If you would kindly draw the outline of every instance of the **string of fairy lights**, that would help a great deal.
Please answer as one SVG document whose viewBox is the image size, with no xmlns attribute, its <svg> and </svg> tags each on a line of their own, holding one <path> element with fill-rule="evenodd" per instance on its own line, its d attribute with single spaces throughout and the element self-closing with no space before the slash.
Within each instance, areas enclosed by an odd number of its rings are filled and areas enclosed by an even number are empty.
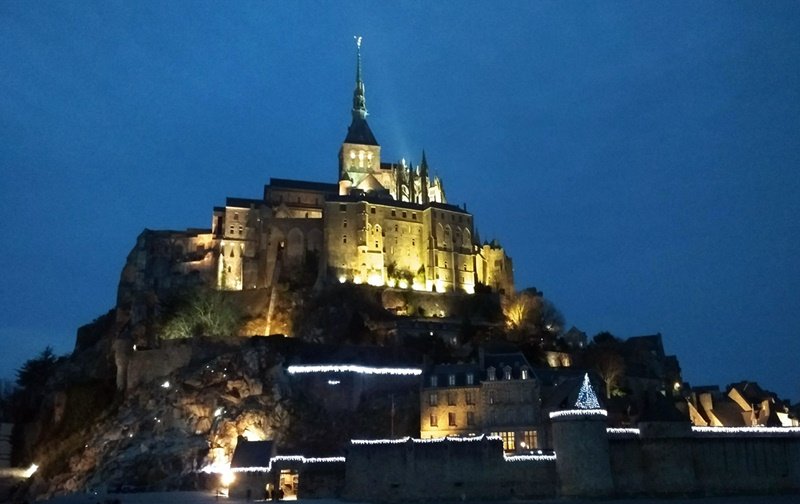
<svg viewBox="0 0 800 504">
<path fill-rule="evenodd" d="M 335 364 L 331 365 L 288 365 L 287 372 L 292 375 L 297 374 L 322 373 L 351 373 L 371 375 L 418 376 L 422 374 L 422 369 L 418 368 L 403 368 L 381 367 L 374 367 L 350 364 Z"/>
</svg>

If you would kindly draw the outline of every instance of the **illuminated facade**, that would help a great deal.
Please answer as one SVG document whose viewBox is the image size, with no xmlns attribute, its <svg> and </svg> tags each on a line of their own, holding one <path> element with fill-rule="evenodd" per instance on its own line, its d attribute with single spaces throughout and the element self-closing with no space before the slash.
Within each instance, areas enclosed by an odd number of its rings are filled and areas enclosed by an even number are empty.
<svg viewBox="0 0 800 504">
<path fill-rule="evenodd" d="M 225 207 L 215 208 L 211 233 L 219 239 L 217 270 L 218 288 L 237 290 L 269 286 L 287 275 L 314 268 L 321 279 L 437 292 L 460 291 L 473 293 L 478 282 L 503 291 L 513 291 L 513 265 L 498 242 L 481 245 L 476 240 L 472 215 L 464 209 L 447 203 L 441 179 L 432 177 L 424 151 L 419 165 L 412 166 L 404 160 L 387 164 L 381 160 L 381 148 L 367 122 L 366 101 L 359 50 L 351 122 L 338 156 L 338 182 L 334 184 L 274 179 L 265 188 L 263 200 L 229 198 Z"/>
<path fill-rule="evenodd" d="M 542 447 L 542 429 L 541 386 L 530 365 L 521 353 L 482 354 L 479 364 L 447 364 L 434 366 L 424 377 L 420 400 L 420 432 L 422 438 L 462 437 L 486 434 L 501 438 L 505 452 L 525 452 Z"/>
<path fill-rule="evenodd" d="M 416 167 L 403 160 L 392 163 L 383 162 L 381 148 L 368 124 L 365 93 L 359 47 L 351 123 L 339 151 L 336 182 L 329 183 L 271 178 L 260 198 L 227 198 L 225 206 L 214 207 L 210 229 L 142 232 L 122 275 L 118 306 L 126 307 L 119 325 L 146 320 L 145 312 L 157 309 L 157 303 L 148 301 L 151 292 L 159 296 L 174 287 L 204 284 L 228 291 L 267 288 L 280 282 L 301 280 L 301 284 L 348 282 L 432 292 L 474 292 L 479 283 L 500 291 L 513 292 L 513 265 L 498 242 L 479 244 L 472 215 L 462 207 L 448 204 L 441 179 L 432 175 L 424 151 Z"/>
</svg>

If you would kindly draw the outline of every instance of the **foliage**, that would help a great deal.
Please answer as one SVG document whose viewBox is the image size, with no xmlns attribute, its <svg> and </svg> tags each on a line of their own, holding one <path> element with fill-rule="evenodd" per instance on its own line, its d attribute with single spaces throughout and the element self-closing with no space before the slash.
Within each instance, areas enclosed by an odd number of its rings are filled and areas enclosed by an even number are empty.
<svg viewBox="0 0 800 504">
<path fill-rule="evenodd" d="M 531 323 L 532 323 L 540 308 L 540 298 L 529 291 L 525 290 L 517 293 L 504 296 L 502 302 L 502 307 L 507 327 L 511 330 L 519 330 Z"/>
<path fill-rule="evenodd" d="M 237 335 L 243 321 L 241 312 L 228 293 L 206 288 L 199 288 L 174 299 L 160 333 L 162 339 L 177 339 L 198 336 L 206 336 L 218 338 L 230 337 Z"/>
<path fill-rule="evenodd" d="M 17 376 L 16 381 L 17 386 L 30 392 L 33 389 L 43 389 L 47 382 L 52 376 L 55 371 L 58 360 L 53 352 L 52 347 L 48 346 L 36 358 L 26 361 L 20 369 L 16 371 Z"/>
<path fill-rule="evenodd" d="M 589 366 L 596 370 L 604 382 L 606 390 L 606 399 L 611 398 L 624 375 L 625 371 L 625 363 L 620 347 L 621 341 L 608 332 L 601 332 L 593 337 L 592 343 L 587 350 L 585 357 Z"/>
<path fill-rule="evenodd" d="M 529 288 L 516 293 L 504 295 L 502 299 L 502 308 L 509 339 L 520 344 L 534 343 L 545 348 L 552 348 L 561 332 L 565 322 L 563 316 L 553 303 L 545 298 L 542 293 L 534 288 Z"/>
</svg>

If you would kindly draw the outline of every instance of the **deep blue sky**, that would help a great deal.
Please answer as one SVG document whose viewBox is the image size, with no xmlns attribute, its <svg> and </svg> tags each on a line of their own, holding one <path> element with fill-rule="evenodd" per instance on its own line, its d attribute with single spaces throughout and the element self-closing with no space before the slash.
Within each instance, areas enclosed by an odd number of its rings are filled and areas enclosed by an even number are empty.
<svg viewBox="0 0 800 504">
<path fill-rule="evenodd" d="M 740 2 L 338 2 L 42 2 L 0 1 L 0 210 L 5 220 L 6 252 L 0 289 L 0 376 L 6 376 L 48 344 L 61 353 L 72 350 L 75 329 L 113 307 L 119 272 L 141 229 L 209 227 L 212 207 L 228 196 L 258 197 L 269 176 L 335 182 L 338 148 L 346 133 L 354 75 L 353 34 L 363 35 L 364 73 L 371 124 L 387 160 L 418 159 L 424 147 L 433 170 L 443 178 L 450 202 L 469 204 L 483 239 L 499 238 L 514 259 L 518 287 L 536 286 L 555 302 L 569 321 L 591 335 L 605 329 L 624 337 L 661 331 L 667 352 L 679 355 L 685 378 L 695 385 L 753 379 L 785 396 L 800 400 L 800 262 L 800 2 Z"/>
</svg>

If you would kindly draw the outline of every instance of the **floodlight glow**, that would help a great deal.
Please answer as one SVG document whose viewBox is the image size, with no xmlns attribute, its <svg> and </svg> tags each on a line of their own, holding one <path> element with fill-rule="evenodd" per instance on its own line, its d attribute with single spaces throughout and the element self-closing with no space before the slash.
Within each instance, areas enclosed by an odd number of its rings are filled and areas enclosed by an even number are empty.
<svg viewBox="0 0 800 504">
<path fill-rule="evenodd" d="M 23 477 L 25 478 L 29 478 L 37 471 L 39 467 L 36 463 L 32 463 L 30 467 L 23 473 Z"/>
<path fill-rule="evenodd" d="M 223 486 L 227 487 L 231 485 L 235 480 L 235 475 L 233 471 L 232 470 L 228 470 L 228 471 L 222 473 L 220 477 L 220 480 Z"/>
</svg>

